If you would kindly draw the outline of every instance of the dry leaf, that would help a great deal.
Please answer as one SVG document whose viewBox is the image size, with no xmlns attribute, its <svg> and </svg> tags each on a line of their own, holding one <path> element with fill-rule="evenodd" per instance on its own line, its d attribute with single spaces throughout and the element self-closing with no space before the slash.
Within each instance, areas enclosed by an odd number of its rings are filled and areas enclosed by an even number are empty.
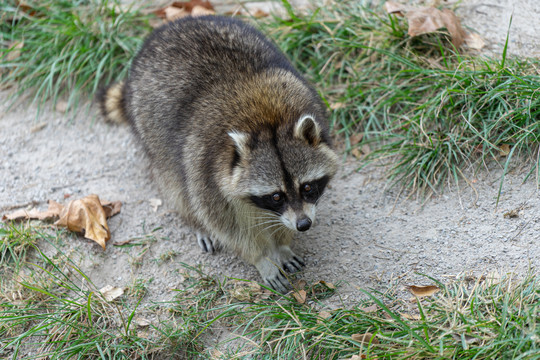
<svg viewBox="0 0 540 360">
<path fill-rule="evenodd" d="M 327 319 L 331 317 L 331 313 L 327 311 L 324 310 L 318 313 L 317 323 L 319 324 L 323 322 L 323 320 Z"/>
<path fill-rule="evenodd" d="M 137 317 L 136 316 L 135 321 L 138 327 L 149 327 L 147 326 L 151 325 L 151 321 L 147 319 L 141 317 Z"/>
<path fill-rule="evenodd" d="M 14 42 L 9 48 L 6 57 L 6 61 L 10 62 L 16 60 L 21 54 L 21 50 L 24 46 L 24 42 L 20 41 L 22 42 Z"/>
<path fill-rule="evenodd" d="M 458 334 L 452 334 L 452 336 L 456 342 L 461 343 L 464 349 L 466 350 L 468 349 L 468 345 L 471 344 L 478 342 L 480 340 L 476 337 L 475 337 L 465 334 L 460 335 Z"/>
<path fill-rule="evenodd" d="M 30 210 L 18 210 L 9 214 L 2 215 L 2 220 L 14 221 L 27 220 L 31 219 L 45 221 L 50 221 L 58 218 L 63 207 L 62 205 L 54 201 L 49 200 L 49 206 L 47 211 L 39 211 L 34 208 Z"/>
<path fill-rule="evenodd" d="M 387 1 L 384 5 L 384 9 L 390 14 L 392 13 L 403 16 L 403 13 L 407 11 L 408 7 L 404 5 L 391 1 Z"/>
<path fill-rule="evenodd" d="M 505 218 L 515 218 L 519 217 L 519 209 L 515 209 L 504 213 L 503 216 Z"/>
<path fill-rule="evenodd" d="M 84 232 L 84 237 L 93 240 L 99 244 L 105 249 L 106 243 L 110 238 L 110 232 L 106 220 L 106 213 L 99 200 L 97 195 L 93 194 L 81 199 L 69 202 L 62 210 L 60 214 L 60 219 L 54 224 L 66 227 L 71 231 L 80 232 Z M 111 212 L 115 206 L 110 206 Z"/>
<path fill-rule="evenodd" d="M 367 332 L 363 334 L 354 334 L 351 336 L 352 340 L 353 340 L 362 344 L 363 345 L 369 344 L 370 343 L 375 344 L 379 344 L 379 342 L 377 338 L 371 333 Z"/>
<path fill-rule="evenodd" d="M 350 145 L 353 146 L 357 145 L 363 138 L 363 133 L 357 133 L 349 137 Z"/>
<path fill-rule="evenodd" d="M 485 42 L 482 37 L 478 34 L 474 33 L 467 33 L 464 39 L 465 43 L 468 47 L 472 49 L 479 50 L 485 47 Z"/>
<path fill-rule="evenodd" d="M 392 2 L 386 2 L 384 6 L 388 13 L 405 14 L 408 21 L 408 34 L 412 37 L 424 34 L 437 32 L 439 29 L 446 28 L 450 35 L 452 42 L 455 47 L 459 47 L 467 36 L 466 32 L 461 25 L 459 20 L 455 14 L 449 9 L 440 10 L 434 7 L 420 7 L 416 8 L 402 5 Z"/>
<path fill-rule="evenodd" d="M 507 144 L 502 144 L 499 148 L 499 152 L 501 156 L 505 157 L 509 155 L 510 151 L 510 146 Z"/>
<path fill-rule="evenodd" d="M 157 198 L 151 198 L 153 199 L 149 199 L 150 206 L 151 206 L 153 211 L 157 213 L 158 207 L 162 205 L 162 200 Z"/>
<path fill-rule="evenodd" d="M 48 123 L 46 122 L 42 122 L 33 126 L 30 130 L 31 133 L 35 133 L 40 131 L 46 127 Z"/>
<path fill-rule="evenodd" d="M 294 288 L 297 289 L 302 289 L 306 287 L 307 286 L 307 282 L 303 279 L 299 279 L 294 285 Z"/>
<path fill-rule="evenodd" d="M 378 309 L 377 305 L 374 304 L 364 308 L 360 308 L 361 311 L 368 313 L 376 312 Z"/>
<path fill-rule="evenodd" d="M 297 300 L 298 303 L 303 304 L 305 303 L 307 294 L 305 290 L 300 290 L 292 293 L 293 297 Z"/>
<path fill-rule="evenodd" d="M 362 144 L 361 150 L 364 155 L 369 155 L 371 152 L 371 150 L 368 144 L 364 144 L 363 146 Z"/>
<path fill-rule="evenodd" d="M 163 19 L 167 21 L 172 21 L 176 19 L 190 15 L 194 16 L 198 16 L 215 14 L 214 8 L 209 1 L 193 0 L 185 2 L 174 2 L 170 5 L 163 8 L 155 11 L 154 14 Z"/>
<path fill-rule="evenodd" d="M 173 21 L 180 18 L 187 16 L 190 13 L 185 10 L 180 8 L 170 6 L 163 9 L 164 15 L 164 19 L 167 21 Z"/>
<path fill-rule="evenodd" d="M 258 19 L 261 18 L 269 16 L 269 13 L 266 12 L 261 9 L 256 9 L 254 13 L 253 14 L 254 17 Z"/>
<path fill-rule="evenodd" d="M 110 285 L 108 285 L 99 290 L 102 295 L 104 296 L 107 301 L 111 302 L 113 301 L 122 295 L 123 295 L 124 292 L 123 288 L 114 287 Z"/>
<path fill-rule="evenodd" d="M 191 15 L 195 17 L 197 16 L 214 15 L 215 13 L 215 11 L 199 5 L 195 5 L 197 6 L 194 6 L 191 12 Z"/>
<path fill-rule="evenodd" d="M 426 286 L 420 286 L 410 285 L 412 286 L 408 286 L 408 290 L 414 295 L 418 297 L 426 297 L 431 296 L 441 289 L 436 286 L 432 285 Z"/>
<path fill-rule="evenodd" d="M 343 108 L 347 107 L 346 106 L 344 103 L 340 102 L 335 102 L 337 103 L 333 103 L 330 105 L 330 109 L 333 110 L 335 110 Z"/>
<path fill-rule="evenodd" d="M 359 159 L 363 156 L 362 155 L 361 151 L 357 148 L 353 148 L 351 151 L 351 153 L 355 158 Z"/>
<path fill-rule="evenodd" d="M 420 316 L 415 314 L 411 314 L 399 312 L 400 315 L 404 318 L 410 320 L 420 320 Z"/>
<path fill-rule="evenodd" d="M 458 47 L 463 43 L 466 33 L 462 27 L 459 20 L 451 10 L 447 9 L 439 10 L 433 7 L 422 7 L 407 12 L 406 15 L 409 23 L 408 34 L 413 37 L 423 34 L 436 32 L 438 30 L 442 28 L 446 28 L 450 34 L 454 46 Z"/>
<path fill-rule="evenodd" d="M 319 284 L 321 284 L 323 285 L 329 289 L 335 290 L 335 287 L 332 283 L 324 281 L 325 280 L 320 280 L 316 282 L 312 285 L 315 286 Z"/>
<path fill-rule="evenodd" d="M 61 112 L 59 113 L 64 113 L 67 111 L 68 105 L 67 101 L 63 100 L 61 100 L 56 103 L 56 108 L 55 106 L 56 111 Z"/>
</svg>

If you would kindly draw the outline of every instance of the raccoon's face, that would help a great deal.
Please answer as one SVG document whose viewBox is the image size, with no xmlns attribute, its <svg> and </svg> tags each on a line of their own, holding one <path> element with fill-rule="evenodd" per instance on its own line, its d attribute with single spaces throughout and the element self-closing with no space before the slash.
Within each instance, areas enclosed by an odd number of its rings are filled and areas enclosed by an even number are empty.
<svg viewBox="0 0 540 360">
<path fill-rule="evenodd" d="M 277 217 L 288 229 L 300 231 L 307 231 L 315 220 L 316 206 L 330 180 L 337 170 L 337 157 L 323 138 L 322 130 L 311 115 L 303 115 L 293 126 L 264 129 L 255 134 L 233 132 L 229 133 L 235 145 L 235 154 L 231 169 L 231 184 L 235 189 L 235 193 L 259 208 L 267 211 L 271 215 L 262 217 L 261 222 L 266 221 L 271 227 Z"/>
</svg>

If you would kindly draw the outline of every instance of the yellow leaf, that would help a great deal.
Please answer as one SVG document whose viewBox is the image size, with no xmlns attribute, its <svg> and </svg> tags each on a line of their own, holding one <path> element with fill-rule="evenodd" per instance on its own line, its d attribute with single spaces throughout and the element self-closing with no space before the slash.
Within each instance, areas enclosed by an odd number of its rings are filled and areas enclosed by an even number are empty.
<svg viewBox="0 0 540 360">
<path fill-rule="evenodd" d="M 412 286 L 408 286 L 408 290 L 414 295 L 418 297 L 426 297 L 431 296 L 440 290 L 437 286 L 430 285 L 428 286 L 420 286 L 410 285 Z"/>
<path fill-rule="evenodd" d="M 307 294 L 305 290 L 300 290 L 292 293 L 293 297 L 297 300 L 298 303 L 303 304 L 305 303 Z"/>
<path fill-rule="evenodd" d="M 107 301 L 111 302 L 113 301 L 122 295 L 123 295 L 124 291 L 122 288 L 114 287 L 110 285 L 108 285 L 99 290 L 102 295 L 104 296 Z"/>
<path fill-rule="evenodd" d="M 509 155 L 510 151 L 510 146 L 507 144 L 502 144 L 499 148 L 499 152 L 501 156 L 505 157 Z"/>
<path fill-rule="evenodd" d="M 370 343 L 375 344 L 379 344 L 379 342 L 377 338 L 371 333 L 367 332 L 363 334 L 354 334 L 351 336 L 352 340 L 353 340 L 362 344 L 362 345 L 366 345 Z"/>
</svg>

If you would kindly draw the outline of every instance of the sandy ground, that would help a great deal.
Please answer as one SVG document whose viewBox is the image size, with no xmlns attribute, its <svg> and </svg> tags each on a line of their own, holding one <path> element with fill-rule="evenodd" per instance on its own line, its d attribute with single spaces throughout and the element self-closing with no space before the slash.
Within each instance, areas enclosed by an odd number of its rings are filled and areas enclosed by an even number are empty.
<svg viewBox="0 0 540 360">
<path fill-rule="evenodd" d="M 495 206 L 501 170 L 497 165 L 470 176 L 474 189 L 463 182 L 459 188 L 452 186 L 424 204 L 417 200 L 400 197 L 397 191 L 387 189 L 383 170 L 374 168 L 356 172 L 357 163 L 349 159 L 343 162 L 341 170 L 321 204 L 316 226 L 298 239 L 293 248 L 305 258 L 307 266 L 300 276 L 309 282 L 319 280 L 342 284 L 340 295 L 347 304 L 353 304 L 362 296 L 359 288 L 384 290 L 391 284 L 427 284 L 429 280 L 416 274 L 423 273 L 445 282 L 449 277 L 465 273 L 480 274 L 492 271 L 524 273 L 530 268 L 540 266 L 540 193 L 534 176 L 523 183 L 524 175 L 529 169 L 516 160 L 504 183 L 500 203 Z M 147 301 L 169 300 L 173 295 L 170 290 L 181 286 L 181 263 L 203 266 L 209 273 L 260 280 L 255 268 L 230 254 L 220 252 L 215 255 L 202 254 L 190 229 L 185 228 L 148 176 L 144 156 L 127 128 L 103 124 L 94 106 L 88 113 L 81 112 L 72 122 L 55 110 L 46 109 L 36 121 L 36 108 L 24 103 L 7 112 L 5 104 L 0 106 L 0 211 L 19 205 L 24 208 L 33 202 L 43 210 L 48 199 L 64 202 L 66 193 L 75 199 L 96 192 L 101 198 L 123 201 L 122 212 L 109 221 L 113 243 L 152 233 L 158 238 L 142 258 L 142 267 L 133 265 L 141 248 L 123 249 L 109 245 L 104 252 L 97 244 L 79 237 L 72 237 L 67 247 L 73 248 L 83 267 L 98 286 L 129 286 L 136 278 L 151 279 Z M 489 29 L 489 47 L 496 52 L 506 35 L 505 19 L 514 11 L 514 27 L 521 16 L 529 16 L 529 27 L 512 36 L 511 53 L 538 56 L 537 29 L 540 10 L 535 1 L 463 1 L 458 13 L 464 14 L 464 23 L 476 29 Z M 164 199 L 164 204 L 154 211 L 151 199 Z M 515 209 L 518 217 L 508 218 L 503 214 Z M 501 21 L 483 14 L 487 11 L 500 16 Z M 486 11 L 486 4 L 491 2 L 499 4 Z M 173 254 L 172 260 L 163 260 L 163 254 Z M 6 100 L 8 93 L 2 92 L 0 98 Z M 501 27 L 494 34 L 494 23 Z"/>
</svg>

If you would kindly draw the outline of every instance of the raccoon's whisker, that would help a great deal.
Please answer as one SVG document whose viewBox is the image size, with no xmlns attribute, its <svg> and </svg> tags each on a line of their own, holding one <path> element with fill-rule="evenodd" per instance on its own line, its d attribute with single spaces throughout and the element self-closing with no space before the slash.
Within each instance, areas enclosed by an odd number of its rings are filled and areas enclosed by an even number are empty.
<svg viewBox="0 0 540 360">
<path fill-rule="evenodd" d="M 277 229 L 281 228 L 282 223 L 275 223 L 269 226 L 266 226 L 260 230 L 259 234 L 264 231 L 267 231 L 273 228 L 277 228 Z M 276 231 L 272 232 L 272 235 L 274 232 Z"/>
<path fill-rule="evenodd" d="M 272 237 L 277 231 L 278 233 L 278 231 L 283 229 L 283 227 L 279 227 L 277 228 L 273 231 L 272 232 L 270 235 Z"/>
<path fill-rule="evenodd" d="M 272 224 L 273 226 L 282 222 L 278 221 L 280 220 L 274 219 L 272 220 L 271 220 L 259 223 L 256 223 L 248 228 L 248 229 L 252 229 L 256 227 L 262 226 L 268 224 Z"/>
</svg>

